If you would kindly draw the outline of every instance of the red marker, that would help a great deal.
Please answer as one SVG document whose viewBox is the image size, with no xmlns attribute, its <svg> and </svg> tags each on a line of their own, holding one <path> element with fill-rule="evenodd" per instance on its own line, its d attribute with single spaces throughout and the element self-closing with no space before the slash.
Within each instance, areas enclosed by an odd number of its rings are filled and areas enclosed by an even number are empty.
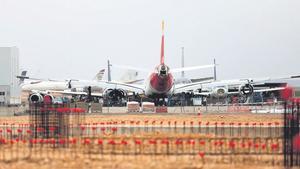
<svg viewBox="0 0 300 169">
<path fill-rule="evenodd" d="M 140 140 L 135 140 L 135 144 L 140 145 L 142 144 L 142 141 Z"/>
<path fill-rule="evenodd" d="M 177 139 L 175 143 L 177 145 L 179 145 L 183 144 L 183 141 L 179 139 Z"/>
<path fill-rule="evenodd" d="M 205 154 L 204 152 L 199 152 L 198 155 L 202 158 L 204 158 Z"/>
<path fill-rule="evenodd" d="M 98 143 L 97 141 L 98 145 L 103 145 L 103 141 L 100 139 L 98 139 Z"/>
</svg>

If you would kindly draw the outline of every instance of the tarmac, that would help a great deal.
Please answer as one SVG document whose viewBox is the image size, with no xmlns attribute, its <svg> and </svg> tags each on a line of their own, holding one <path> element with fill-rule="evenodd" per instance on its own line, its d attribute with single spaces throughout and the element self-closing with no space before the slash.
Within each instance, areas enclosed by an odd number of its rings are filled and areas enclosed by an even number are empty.
<svg viewBox="0 0 300 169">
<path fill-rule="evenodd" d="M 262 114 L 271 113 L 283 113 L 283 109 L 281 105 L 257 105 L 251 106 L 243 105 L 245 106 L 233 105 L 211 105 L 207 106 L 195 106 L 173 107 L 168 107 L 168 114 L 188 114 L 211 113 L 264 113 Z M 78 103 L 76 105 L 71 103 L 71 107 L 83 108 L 87 110 L 88 114 L 127 114 L 125 113 L 136 114 L 147 113 L 152 114 L 157 112 L 142 111 L 141 109 L 139 112 L 128 112 L 126 107 L 102 107 L 102 105 L 98 103 L 92 103 L 89 107 L 88 103 Z M 29 109 L 29 105 L 21 106 L 10 107 L 4 106 L 0 107 L 0 116 L 26 115 Z M 159 113 L 162 114 L 164 113 Z"/>
</svg>

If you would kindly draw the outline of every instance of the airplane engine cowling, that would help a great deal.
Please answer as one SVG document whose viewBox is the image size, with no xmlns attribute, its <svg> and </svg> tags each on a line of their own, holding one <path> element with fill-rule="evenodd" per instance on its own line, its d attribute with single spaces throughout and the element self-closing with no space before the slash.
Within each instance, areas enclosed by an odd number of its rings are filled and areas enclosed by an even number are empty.
<svg viewBox="0 0 300 169">
<path fill-rule="evenodd" d="M 35 94 L 31 94 L 29 97 L 29 102 L 33 103 L 42 102 L 44 101 L 44 98 L 41 94 L 37 93 L 33 93 Z"/>
<path fill-rule="evenodd" d="M 227 89 L 223 87 L 217 87 L 213 90 L 212 95 L 214 97 L 226 97 L 227 95 Z"/>
<path fill-rule="evenodd" d="M 254 89 L 252 85 L 250 84 L 242 84 L 244 85 L 240 85 L 239 89 L 239 93 L 242 95 L 251 95 L 254 91 Z"/>
<path fill-rule="evenodd" d="M 105 97 L 111 101 L 116 102 L 120 101 L 125 98 L 127 97 L 127 95 L 126 91 L 119 89 L 108 89 L 104 91 L 104 97 Z"/>
<path fill-rule="evenodd" d="M 48 104 L 53 103 L 54 99 L 55 98 L 51 95 L 49 94 L 45 94 L 47 95 L 44 95 L 43 99 L 44 103 L 50 103 Z"/>
<path fill-rule="evenodd" d="M 54 97 L 52 95 L 48 94 L 36 93 L 34 93 L 30 95 L 29 98 L 29 102 L 34 103 L 43 103 L 41 102 L 46 103 L 53 103 Z"/>
</svg>

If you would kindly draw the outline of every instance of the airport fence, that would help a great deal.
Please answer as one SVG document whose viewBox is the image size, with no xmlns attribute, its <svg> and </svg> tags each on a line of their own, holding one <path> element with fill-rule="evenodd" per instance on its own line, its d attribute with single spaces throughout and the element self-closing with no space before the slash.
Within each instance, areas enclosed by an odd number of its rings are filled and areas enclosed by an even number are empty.
<svg viewBox="0 0 300 169">
<path fill-rule="evenodd" d="M 78 157 L 96 159 L 100 159 L 104 156 L 125 156 L 187 156 L 204 158 L 204 156 L 215 156 L 223 158 L 228 158 L 234 163 L 236 157 L 244 158 L 255 155 L 271 157 L 273 158 L 273 164 L 282 157 L 282 138 L 263 138 L 230 138 L 222 137 L 218 138 L 198 137 L 189 136 L 187 137 L 159 137 L 155 136 L 141 137 L 131 137 L 112 137 L 90 138 L 85 138 L 75 139 L 77 138 L 61 139 L 57 140 L 57 142 L 52 139 L 11 140 L 1 140 L 0 149 L 0 160 L 5 161 L 11 161 L 23 159 L 41 159 L 45 158 L 54 159 L 70 156 L 74 158 Z M 256 161 L 258 161 L 262 157 L 257 157 Z M 61 146 L 54 146 L 58 144 Z"/>
<path fill-rule="evenodd" d="M 68 135 L 63 135 L 59 132 L 55 132 L 60 128 L 48 128 L 53 134 L 47 135 L 47 130 L 41 127 L 34 129 L 28 124 L 3 124 L 0 133 L 0 160 L 4 162 L 29 159 L 37 161 L 46 158 L 52 160 L 64 159 L 67 157 L 73 159 L 84 159 L 101 160 L 107 158 L 112 159 L 118 157 L 126 158 L 126 156 L 131 157 L 147 156 L 151 158 L 158 156 L 162 156 L 166 157 L 175 156 L 179 158 L 182 156 L 188 156 L 203 163 L 212 157 L 215 157 L 233 163 L 243 163 L 251 158 L 253 162 L 264 164 L 269 161 L 273 165 L 282 165 L 283 143 L 281 128 L 283 127 L 274 123 L 268 125 L 243 123 L 206 123 L 202 125 L 199 120 L 197 126 L 193 121 L 178 123 L 174 121 L 145 121 L 131 121 L 109 122 L 89 123 L 81 124 L 78 126 L 68 126 Z M 77 131 L 75 135 L 73 131 Z"/>
<path fill-rule="evenodd" d="M 211 157 L 216 157 L 232 163 L 242 163 L 250 159 L 256 163 L 266 163 L 267 160 L 273 165 L 299 165 L 298 134 L 299 136 L 299 102 L 290 102 L 285 104 L 284 122 L 233 122 L 207 121 L 203 122 L 199 119 L 192 121 L 160 120 L 123 120 L 115 121 L 105 120 L 101 121 L 96 119 L 91 123 L 85 122 L 86 110 L 68 105 L 58 105 L 34 104 L 30 106 L 30 110 L 29 121 L 24 123 L 12 122 L 3 122 L 0 126 L 0 161 L 8 162 L 8 161 L 40 159 L 46 158 L 51 159 L 63 159 L 67 157 L 75 159 L 91 159 L 96 160 L 106 158 L 115 158 L 116 156 L 127 157 L 147 156 L 154 158 L 157 156 L 189 156 L 194 159 L 199 160 L 203 163 Z"/>
<path fill-rule="evenodd" d="M 300 106 L 299 99 L 295 100 L 297 101 L 293 100 L 285 103 L 284 121 L 283 134 L 284 134 L 283 138 L 284 165 L 287 167 L 300 166 L 300 130 L 299 126 L 300 114 Z"/>
</svg>

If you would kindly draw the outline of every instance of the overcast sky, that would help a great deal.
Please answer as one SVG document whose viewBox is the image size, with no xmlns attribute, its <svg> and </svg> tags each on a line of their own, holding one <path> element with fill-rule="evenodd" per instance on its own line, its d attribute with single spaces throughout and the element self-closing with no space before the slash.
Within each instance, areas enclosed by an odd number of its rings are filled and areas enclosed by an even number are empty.
<svg viewBox="0 0 300 169">
<path fill-rule="evenodd" d="M 29 70 L 33 74 L 40 77 L 55 78 L 60 79 L 71 78 L 91 79 L 98 70 L 105 67 L 108 57 L 112 63 L 153 69 L 159 62 L 160 53 L 161 21 L 165 19 L 165 53 L 166 63 L 172 68 L 180 66 L 181 46 L 185 46 L 185 60 L 186 66 L 191 66 L 207 64 L 211 64 L 215 57 L 219 65 L 218 70 L 218 79 L 225 79 L 251 77 L 275 77 L 283 75 L 300 73 L 299 65 L 300 59 L 300 0 L 224 0 L 151 0 L 147 1 L 137 0 L 109 0 L 105 1 L 93 0 L 0 0 L 0 46 L 17 46 L 20 51 L 20 68 Z M 203 70 L 185 73 L 190 77 L 212 76 L 212 70 Z M 113 68 L 113 77 L 118 78 L 121 71 Z"/>
</svg>

